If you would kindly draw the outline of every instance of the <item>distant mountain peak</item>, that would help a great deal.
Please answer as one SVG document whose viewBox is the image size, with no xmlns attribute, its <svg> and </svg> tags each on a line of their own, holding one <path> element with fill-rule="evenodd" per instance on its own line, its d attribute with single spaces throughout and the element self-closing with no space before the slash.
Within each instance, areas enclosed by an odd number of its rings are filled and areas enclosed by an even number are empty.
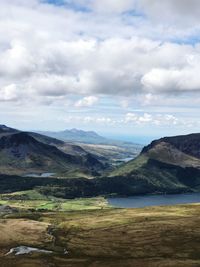
<svg viewBox="0 0 200 267">
<path fill-rule="evenodd" d="M 99 135 L 94 131 L 85 131 L 80 129 L 74 128 L 73 128 L 69 130 L 65 130 L 65 132 L 70 132 L 76 134 L 83 134 L 88 135 L 99 136 L 101 135 Z"/>
<path fill-rule="evenodd" d="M 57 132 L 38 132 L 48 136 L 59 139 L 65 141 L 79 142 L 88 143 L 101 143 L 106 142 L 107 139 L 106 138 L 101 136 L 94 131 L 85 131 L 80 129 L 74 128 L 70 129 L 67 129 L 63 131 Z"/>
</svg>

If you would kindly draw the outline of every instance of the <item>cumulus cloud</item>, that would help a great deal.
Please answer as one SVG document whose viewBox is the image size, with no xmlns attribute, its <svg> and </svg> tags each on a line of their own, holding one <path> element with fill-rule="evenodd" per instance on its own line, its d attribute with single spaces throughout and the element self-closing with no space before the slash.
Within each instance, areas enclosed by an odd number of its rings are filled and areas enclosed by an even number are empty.
<svg viewBox="0 0 200 267">
<path fill-rule="evenodd" d="M 162 125 L 172 125 L 183 124 L 183 121 L 180 120 L 173 115 L 169 114 L 163 115 L 158 114 L 154 115 L 147 113 L 142 114 L 144 115 L 140 115 L 133 113 L 127 113 L 124 120 L 125 123 L 145 124 L 150 124 L 159 126 Z"/>
<path fill-rule="evenodd" d="M 146 39 L 138 38 L 125 39 L 121 38 L 112 38 L 99 42 L 93 39 L 85 40 L 54 42 L 45 43 L 41 42 L 39 49 L 35 49 L 29 44 L 23 44 L 17 42 L 10 48 L 3 50 L 0 62 L 0 77 L 6 77 L 5 82 L 20 82 L 22 87 L 26 88 L 27 93 L 33 92 L 35 95 L 52 96 L 64 96 L 68 94 L 90 94 L 119 95 L 124 96 L 137 94 L 146 91 L 150 93 L 155 92 L 182 92 L 187 91 L 200 90 L 199 83 L 198 74 L 200 67 L 198 59 L 200 55 L 198 47 L 165 43 L 164 44 Z"/>
<path fill-rule="evenodd" d="M 61 119 L 62 120 L 67 123 L 72 123 L 72 122 L 80 124 L 84 124 L 88 125 L 89 124 L 93 125 L 95 124 L 103 125 L 108 125 L 108 126 L 117 124 L 119 121 L 107 116 L 108 117 L 102 116 L 94 116 L 90 115 L 92 116 L 67 116 Z"/>
<path fill-rule="evenodd" d="M 194 46 L 153 40 L 139 36 L 134 36 L 138 29 L 137 20 L 129 21 L 122 19 L 124 15 L 113 15 L 85 13 L 79 9 L 78 11 L 68 8 L 74 1 L 68 1 L 68 7 L 59 7 L 35 0 L 27 1 L 20 0 L 8 1 L 3 0 L 1 3 L 0 16 L 0 86 L 4 87 L 13 84 L 20 84 L 18 95 L 20 97 L 22 87 L 25 94 L 35 97 L 63 97 L 73 94 L 81 96 L 90 95 L 111 95 L 132 96 L 138 94 L 176 93 L 181 93 L 195 91 L 200 91 L 200 83 L 198 75 L 200 68 L 199 60 L 200 56 L 200 49 L 199 45 Z M 80 0 L 78 5 L 90 7 L 93 11 L 119 13 L 138 8 L 138 3 L 132 0 L 116 1 L 112 0 L 104 2 L 98 0 L 92 1 Z M 144 10 L 159 9 L 161 4 L 169 8 L 176 10 L 182 4 L 183 11 L 190 10 L 185 1 L 166 1 L 162 3 L 156 0 L 146 1 L 141 1 Z M 126 37 L 121 31 L 115 30 L 121 27 L 125 29 L 130 22 L 133 29 Z M 105 37 L 98 39 L 95 35 L 99 32 L 105 31 Z M 105 30 L 105 24 L 111 18 L 116 24 L 107 23 L 108 30 Z M 191 6 L 192 10 L 197 4 L 196 0 Z M 15 12 L 11 15 L 9 11 L 12 7 Z M 93 23 L 98 27 L 94 33 Z M 116 32 L 117 36 L 113 37 L 113 32 Z M 89 20 L 85 17 L 89 16 Z"/>
<path fill-rule="evenodd" d="M 151 71 L 144 75 L 141 81 L 145 88 L 153 92 L 158 91 L 163 92 L 167 91 L 166 92 L 171 90 L 171 92 L 190 91 L 200 91 L 200 80 L 198 76 L 198 75 L 200 68 L 196 68 L 186 67 L 182 69 L 152 69 Z"/>
<path fill-rule="evenodd" d="M 84 119 L 85 123 L 96 123 L 111 125 L 127 124 L 141 125 L 184 125 L 177 117 L 169 114 L 176 114 L 192 108 L 188 100 L 198 109 L 199 101 L 197 95 L 200 91 L 200 81 L 199 77 L 200 65 L 200 46 L 198 41 L 200 30 L 199 11 L 199 1 L 173 0 L 162 1 L 150 0 L 65 0 L 65 5 L 56 5 L 49 1 L 29 0 L 1 0 L 0 7 L 0 97 L 1 105 L 9 106 L 10 101 L 17 102 L 21 101 L 28 106 L 30 102 L 37 107 L 45 105 L 61 109 L 61 105 L 64 113 L 69 107 L 78 113 L 85 107 L 96 107 L 99 115 L 94 117 L 87 114 Z M 108 110 L 122 116 L 118 120 L 107 114 Z M 159 110 L 164 110 L 166 114 L 160 115 L 152 112 L 153 108 Z M 134 113 L 141 110 L 140 114 Z"/>
<path fill-rule="evenodd" d="M 148 15 L 152 16 L 152 17 L 162 21 L 164 20 L 169 22 L 170 19 L 172 23 L 173 22 L 179 22 L 184 25 L 188 23 L 193 23 L 198 21 L 199 23 L 200 9 L 200 2 L 197 0 L 189 0 L 191 1 L 185 0 L 167 0 L 163 1 L 153 0 L 140 0 L 138 4 L 143 11 Z"/>
<path fill-rule="evenodd" d="M 191 119 L 184 120 L 175 116 L 171 114 L 161 114 L 157 113 L 153 114 L 149 113 L 139 113 L 141 114 L 135 113 L 128 113 L 126 114 L 118 117 L 108 116 L 100 116 L 96 115 L 84 116 L 68 116 L 63 119 L 65 122 L 69 123 L 73 122 L 87 124 L 105 125 L 119 127 L 142 126 L 140 127 L 152 126 L 159 127 L 180 126 L 187 127 L 192 125 L 193 123 Z"/>
<path fill-rule="evenodd" d="M 10 85 L 0 88 L 0 101 L 14 101 L 18 99 L 18 94 L 17 85 L 15 84 L 10 84 Z"/>
<path fill-rule="evenodd" d="M 7 76 L 10 78 L 16 77 L 17 78 L 28 77 L 36 68 L 36 63 L 34 59 L 31 54 L 31 53 L 25 45 L 19 41 L 15 40 L 11 40 L 9 48 L 1 51 L 0 66 L 0 76 Z"/>
<path fill-rule="evenodd" d="M 125 12 L 131 10 L 133 10 L 135 7 L 136 0 L 117 0 L 119 1 L 113 0 L 65 0 L 64 2 L 69 5 L 71 5 L 76 6 L 74 7 L 80 6 L 84 8 L 89 8 L 87 9 L 94 11 L 92 12 L 109 13 L 120 13 Z"/>
<path fill-rule="evenodd" d="M 84 97 L 84 98 L 80 100 L 75 103 L 75 107 L 81 108 L 82 107 L 90 107 L 98 103 L 99 99 L 97 97 L 93 96 L 87 96 L 89 97 Z"/>
</svg>

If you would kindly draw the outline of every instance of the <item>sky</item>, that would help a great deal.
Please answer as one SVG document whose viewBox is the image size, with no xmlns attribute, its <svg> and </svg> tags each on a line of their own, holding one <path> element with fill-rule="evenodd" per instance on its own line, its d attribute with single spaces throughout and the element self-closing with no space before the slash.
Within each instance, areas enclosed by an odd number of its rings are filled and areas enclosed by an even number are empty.
<svg viewBox="0 0 200 267">
<path fill-rule="evenodd" d="M 200 132 L 200 0 L 50 0 L 0 0 L 0 123 L 24 130 L 47 130 L 56 131 L 73 128 L 96 131 L 102 135 L 135 141 L 165 136 Z"/>
</svg>

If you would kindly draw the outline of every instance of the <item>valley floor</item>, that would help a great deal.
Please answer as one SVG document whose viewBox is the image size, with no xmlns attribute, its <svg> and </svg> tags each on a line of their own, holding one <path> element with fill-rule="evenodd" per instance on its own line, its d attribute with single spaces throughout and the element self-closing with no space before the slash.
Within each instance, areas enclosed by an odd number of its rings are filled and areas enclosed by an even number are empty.
<svg viewBox="0 0 200 267">
<path fill-rule="evenodd" d="M 69 200 L 65 202 L 65 210 L 59 210 L 58 206 L 44 209 L 37 209 L 34 205 L 30 205 L 31 200 L 25 200 L 21 202 L 23 206 L 15 208 L 11 213 L 1 213 L 0 226 L 0 267 L 34 267 L 38 266 L 53 267 L 142 267 L 189 267 L 200 266 L 200 204 L 183 205 L 162 207 L 155 207 L 139 209 L 116 209 L 106 206 L 105 200 L 101 198 L 87 200 L 74 200 L 79 202 L 79 205 L 87 202 L 90 203 L 90 209 L 87 209 L 87 205 L 82 205 L 82 209 L 74 207 L 73 209 Z M 53 253 L 49 254 L 41 253 L 34 253 L 23 255 L 5 254 L 11 249 L 19 246 L 24 246 L 52 251 Z"/>
</svg>

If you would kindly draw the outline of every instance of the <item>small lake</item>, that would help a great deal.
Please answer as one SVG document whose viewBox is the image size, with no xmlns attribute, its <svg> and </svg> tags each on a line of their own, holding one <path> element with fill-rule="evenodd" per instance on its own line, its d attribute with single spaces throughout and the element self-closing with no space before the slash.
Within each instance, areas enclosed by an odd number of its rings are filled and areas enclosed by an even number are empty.
<svg viewBox="0 0 200 267">
<path fill-rule="evenodd" d="M 134 159 L 133 157 L 130 157 L 126 158 L 120 159 L 120 161 L 127 162 L 128 162 Z"/>
<path fill-rule="evenodd" d="M 111 205 L 115 207 L 124 208 L 141 208 L 151 206 L 161 206 L 170 205 L 183 204 L 196 203 L 200 203 L 200 193 L 188 193 L 186 194 L 163 195 L 158 195 L 138 196 L 122 198 L 108 198 L 107 200 L 109 205 Z"/>
<path fill-rule="evenodd" d="M 55 173 L 45 173 L 37 174 L 32 173 L 24 175 L 24 177 L 33 177 L 40 178 L 38 177 L 45 178 L 51 177 L 55 175 Z"/>
</svg>

